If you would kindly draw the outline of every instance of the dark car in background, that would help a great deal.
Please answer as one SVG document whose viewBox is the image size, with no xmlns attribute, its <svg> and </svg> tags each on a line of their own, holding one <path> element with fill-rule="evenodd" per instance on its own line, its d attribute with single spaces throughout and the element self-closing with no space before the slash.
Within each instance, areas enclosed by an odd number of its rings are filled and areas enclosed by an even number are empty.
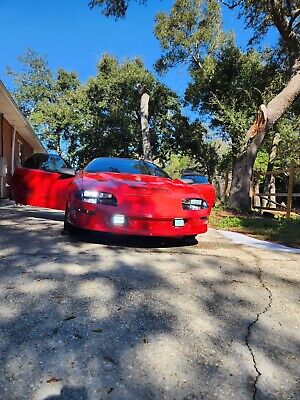
<svg viewBox="0 0 300 400">
<path fill-rule="evenodd" d="M 191 180 L 194 182 L 192 183 L 203 184 L 209 184 L 208 178 L 206 176 L 196 172 L 193 172 L 189 173 L 184 173 L 181 175 L 181 179 Z"/>
</svg>

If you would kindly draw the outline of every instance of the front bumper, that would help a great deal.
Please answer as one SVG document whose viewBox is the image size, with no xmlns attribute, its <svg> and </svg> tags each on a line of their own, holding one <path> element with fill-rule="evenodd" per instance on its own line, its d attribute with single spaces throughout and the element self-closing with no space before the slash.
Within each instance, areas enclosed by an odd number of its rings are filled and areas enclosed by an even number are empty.
<svg viewBox="0 0 300 400">
<path fill-rule="evenodd" d="M 67 218 L 68 222 L 79 228 L 101 232 L 107 232 L 115 234 L 148 236 L 167 237 L 181 237 L 203 233 L 207 231 L 208 216 L 209 210 L 193 211 L 183 211 L 178 215 L 171 216 L 153 215 L 146 214 L 142 215 L 131 214 L 122 211 L 115 207 L 88 204 L 80 201 L 75 201 L 74 206 L 69 207 Z M 125 222 L 123 226 L 113 224 L 112 219 L 115 214 L 120 214 L 125 216 Z M 181 218 L 184 220 L 184 225 L 180 227 L 174 226 L 174 219 Z"/>
</svg>

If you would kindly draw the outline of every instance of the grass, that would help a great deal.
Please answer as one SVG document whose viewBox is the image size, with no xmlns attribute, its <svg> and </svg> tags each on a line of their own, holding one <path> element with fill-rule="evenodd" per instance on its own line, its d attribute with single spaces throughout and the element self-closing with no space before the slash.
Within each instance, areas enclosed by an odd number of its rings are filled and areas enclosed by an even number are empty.
<svg viewBox="0 0 300 400">
<path fill-rule="evenodd" d="M 264 217 L 259 214 L 254 213 L 245 215 L 227 210 L 223 210 L 219 208 L 215 208 L 212 212 L 210 219 L 210 226 L 216 229 L 228 230 L 247 234 L 256 238 L 283 244 L 289 246 L 300 248 L 300 217 L 295 217 L 288 221 L 283 216 L 278 216 L 274 218 Z"/>
</svg>

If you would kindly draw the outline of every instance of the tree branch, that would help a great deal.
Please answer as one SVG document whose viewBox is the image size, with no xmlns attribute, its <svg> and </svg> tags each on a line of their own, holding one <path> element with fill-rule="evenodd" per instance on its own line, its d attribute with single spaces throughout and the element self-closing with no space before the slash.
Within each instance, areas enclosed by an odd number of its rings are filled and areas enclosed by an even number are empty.
<svg viewBox="0 0 300 400">
<path fill-rule="evenodd" d="M 289 34 L 290 31 L 288 18 L 286 16 L 283 12 L 281 5 L 277 0 L 270 0 L 271 13 L 273 21 L 283 39 L 286 39 Z"/>
<path fill-rule="evenodd" d="M 232 3 L 228 3 L 228 2 L 224 0 L 220 0 L 222 4 L 229 8 L 229 9 L 233 9 L 240 5 L 241 1 L 240 0 L 236 0 L 236 1 Z"/>
<path fill-rule="evenodd" d="M 195 63 L 199 68 L 200 69 L 204 70 L 203 69 L 203 66 L 200 61 L 198 57 L 194 54 L 192 54 L 192 58 Z"/>
<path fill-rule="evenodd" d="M 300 8 L 295 10 L 291 13 L 291 17 L 289 23 L 289 28 L 291 29 L 294 22 L 300 15 Z"/>
</svg>

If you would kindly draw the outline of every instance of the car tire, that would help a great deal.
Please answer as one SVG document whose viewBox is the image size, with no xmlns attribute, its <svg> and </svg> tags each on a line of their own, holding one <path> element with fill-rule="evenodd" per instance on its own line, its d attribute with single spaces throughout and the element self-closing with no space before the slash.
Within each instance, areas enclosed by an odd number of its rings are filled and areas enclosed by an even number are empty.
<svg viewBox="0 0 300 400">
<path fill-rule="evenodd" d="M 74 228 L 72 224 L 69 223 L 67 219 L 68 211 L 68 204 L 66 207 L 64 218 L 64 232 L 66 232 L 70 233 L 74 232 Z"/>
</svg>

